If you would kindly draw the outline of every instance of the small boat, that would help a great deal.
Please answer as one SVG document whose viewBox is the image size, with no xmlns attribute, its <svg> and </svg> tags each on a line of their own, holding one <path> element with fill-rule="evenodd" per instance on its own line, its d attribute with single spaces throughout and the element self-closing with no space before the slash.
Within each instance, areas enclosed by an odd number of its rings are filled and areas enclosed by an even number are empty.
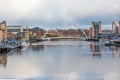
<svg viewBox="0 0 120 80">
<path fill-rule="evenodd" d="M 115 44 L 115 46 L 120 47 L 120 40 L 115 40 L 113 41 Z"/>
<path fill-rule="evenodd" d="M 28 42 L 23 41 L 21 44 L 23 46 L 29 46 L 30 43 Z"/>
<path fill-rule="evenodd" d="M 112 42 L 115 42 L 113 43 L 120 44 L 120 40 L 117 40 Z"/>
<path fill-rule="evenodd" d="M 99 41 L 99 39 L 97 38 L 87 38 L 86 41 Z"/>
<path fill-rule="evenodd" d="M 11 50 L 18 49 L 22 49 L 24 47 L 20 46 L 17 46 L 13 48 L 12 47 L 10 48 L 11 47 L 0 48 L 0 54 L 5 54 L 11 51 Z"/>
<path fill-rule="evenodd" d="M 109 40 L 105 42 L 105 46 L 115 46 L 115 43 L 111 40 Z"/>
</svg>

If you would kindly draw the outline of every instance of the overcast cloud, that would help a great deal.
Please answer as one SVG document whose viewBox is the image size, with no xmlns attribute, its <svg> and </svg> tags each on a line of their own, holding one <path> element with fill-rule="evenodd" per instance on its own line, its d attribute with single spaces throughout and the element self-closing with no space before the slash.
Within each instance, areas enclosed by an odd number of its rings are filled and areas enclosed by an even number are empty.
<svg viewBox="0 0 120 80">
<path fill-rule="evenodd" d="M 120 20 L 120 0 L 0 0 L 0 21 L 5 20 L 6 20 L 8 24 L 16 24 L 29 25 L 33 25 L 50 24 L 66 24 L 72 21 L 78 22 L 80 24 L 91 24 L 92 21 L 102 21 L 103 24 L 111 24 L 111 23 L 114 19 L 115 21 Z"/>
</svg>

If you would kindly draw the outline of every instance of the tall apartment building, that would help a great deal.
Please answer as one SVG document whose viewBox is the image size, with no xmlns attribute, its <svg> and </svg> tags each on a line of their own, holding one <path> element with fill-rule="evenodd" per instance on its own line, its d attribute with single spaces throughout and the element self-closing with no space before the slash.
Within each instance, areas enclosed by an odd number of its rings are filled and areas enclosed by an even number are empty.
<svg viewBox="0 0 120 80">
<path fill-rule="evenodd" d="M 120 21 L 117 22 L 116 20 L 116 22 L 112 22 L 112 32 L 116 34 L 120 34 Z"/>
<path fill-rule="evenodd" d="M 92 28 L 91 26 L 90 30 L 89 34 L 90 32 L 90 37 L 95 37 L 96 38 L 99 33 L 102 33 L 101 26 L 101 22 L 92 22 Z"/>
</svg>

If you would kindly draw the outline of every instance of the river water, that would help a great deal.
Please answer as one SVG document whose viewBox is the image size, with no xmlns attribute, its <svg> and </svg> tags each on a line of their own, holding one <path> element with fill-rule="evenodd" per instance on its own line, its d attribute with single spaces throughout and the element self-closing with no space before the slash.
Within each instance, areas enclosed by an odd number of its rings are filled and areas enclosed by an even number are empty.
<svg viewBox="0 0 120 80">
<path fill-rule="evenodd" d="M 47 42 L 34 43 L 34 44 L 24 48 L 21 50 L 14 50 L 7 54 L 0 54 L 0 79 L 21 79 L 30 80 L 28 79 L 35 80 L 33 79 L 42 80 L 120 80 L 120 48 L 118 47 L 107 47 L 97 42 L 76 41 L 45 41 Z"/>
</svg>

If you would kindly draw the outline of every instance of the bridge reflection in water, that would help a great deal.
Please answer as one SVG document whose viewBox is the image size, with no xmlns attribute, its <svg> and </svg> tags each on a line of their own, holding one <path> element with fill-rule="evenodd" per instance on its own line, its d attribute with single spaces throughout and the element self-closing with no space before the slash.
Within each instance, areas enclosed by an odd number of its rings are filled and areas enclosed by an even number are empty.
<svg viewBox="0 0 120 80">
<path fill-rule="evenodd" d="M 77 41 L 49 41 L 45 43 L 49 43 L 50 44 L 33 45 L 26 47 L 20 51 L 16 50 L 11 53 L 4 55 L 0 55 L 0 65 L 4 66 L 7 66 L 4 69 L 0 66 L 0 78 L 19 78 L 24 79 L 29 78 L 29 79 L 38 77 L 39 78 L 38 80 L 42 77 L 48 78 L 51 77 L 57 77 L 57 80 L 64 80 L 63 79 L 63 77 L 67 79 L 68 80 L 70 79 L 75 80 L 98 80 L 102 79 L 106 80 L 118 80 L 120 74 L 119 72 L 120 60 L 118 59 L 120 56 L 120 48 L 118 47 L 107 47 L 103 45 L 102 46 L 95 42 Z M 114 77 L 111 79 L 110 79 L 111 77 L 110 76 Z M 44 43 L 46 42 L 42 42 L 40 43 Z M 95 60 L 93 58 L 94 56 Z"/>
</svg>

